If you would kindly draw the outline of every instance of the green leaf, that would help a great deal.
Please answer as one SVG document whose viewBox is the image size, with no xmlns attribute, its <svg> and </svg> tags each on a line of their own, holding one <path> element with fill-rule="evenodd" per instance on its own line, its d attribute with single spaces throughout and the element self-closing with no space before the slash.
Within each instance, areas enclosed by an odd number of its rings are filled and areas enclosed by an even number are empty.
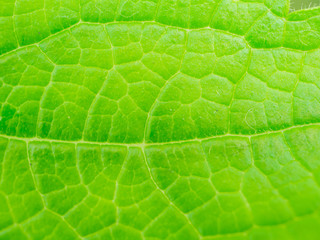
<svg viewBox="0 0 320 240">
<path fill-rule="evenodd" d="M 320 9 L 316 8 L 289 13 L 289 2 L 284 0 L 248 1 L 219 0 L 146 0 L 142 1 L 110 0 L 7 0 L 0 3 L 0 240 L 41 239 L 131 239 L 216 239 L 271 239 L 317 240 L 320 234 Z"/>
</svg>

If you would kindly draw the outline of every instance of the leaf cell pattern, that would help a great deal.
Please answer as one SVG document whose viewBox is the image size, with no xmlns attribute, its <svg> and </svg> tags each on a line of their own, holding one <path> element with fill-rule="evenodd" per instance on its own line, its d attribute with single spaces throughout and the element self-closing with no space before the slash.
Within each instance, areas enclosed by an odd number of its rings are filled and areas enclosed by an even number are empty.
<svg viewBox="0 0 320 240">
<path fill-rule="evenodd" d="M 7 0 L 0 3 L 0 239 L 208 239 L 318 239 L 320 234 L 320 8 L 288 13 L 289 2 L 280 0 L 251 1 L 213 0 L 187 1 L 69 0 Z"/>
</svg>

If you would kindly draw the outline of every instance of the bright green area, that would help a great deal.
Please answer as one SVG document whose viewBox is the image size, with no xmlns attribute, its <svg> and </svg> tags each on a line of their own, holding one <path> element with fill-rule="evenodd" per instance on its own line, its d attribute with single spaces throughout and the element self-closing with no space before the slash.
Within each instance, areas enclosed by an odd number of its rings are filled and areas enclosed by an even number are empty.
<svg viewBox="0 0 320 240">
<path fill-rule="evenodd" d="M 57 0 L 0 0 L 0 240 L 41 239 L 131 239 L 187 239 L 318 240 L 320 233 L 320 8 L 289 13 L 289 2 L 278 0 L 255 1 L 209 0 L 164 1 L 90 0 L 61 1 Z"/>
</svg>

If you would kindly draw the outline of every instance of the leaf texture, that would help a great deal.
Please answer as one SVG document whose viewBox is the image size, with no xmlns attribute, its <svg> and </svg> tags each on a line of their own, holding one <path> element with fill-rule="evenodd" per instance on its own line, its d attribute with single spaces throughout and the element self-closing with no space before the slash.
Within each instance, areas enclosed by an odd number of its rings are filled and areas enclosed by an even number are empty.
<svg viewBox="0 0 320 240">
<path fill-rule="evenodd" d="M 205 239 L 210 240 L 277 239 L 317 240 L 320 233 L 320 8 L 288 13 L 289 2 L 281 0 L 249 1 L 215 0 L 118 0 L 9 0 L 0 2 L 0 240 L 40 239 L 133 239 Z"/>
</svg>

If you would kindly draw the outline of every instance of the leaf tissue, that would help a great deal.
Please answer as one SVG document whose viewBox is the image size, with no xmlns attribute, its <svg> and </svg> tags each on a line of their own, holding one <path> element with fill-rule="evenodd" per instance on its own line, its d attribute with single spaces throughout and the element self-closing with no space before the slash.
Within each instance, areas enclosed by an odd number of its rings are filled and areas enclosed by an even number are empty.
<svg viewBox="0 0 320 240">
<path fill-rule="evenodd" d="M 289 12 L 290 2 L 285 0 L 8 0 L 0 0 L 0 240 L 72 240 L 76 239 L 97 240 L 181 239 L 228 240 L 320 240 L 320 7 Z"/>
</svg>

